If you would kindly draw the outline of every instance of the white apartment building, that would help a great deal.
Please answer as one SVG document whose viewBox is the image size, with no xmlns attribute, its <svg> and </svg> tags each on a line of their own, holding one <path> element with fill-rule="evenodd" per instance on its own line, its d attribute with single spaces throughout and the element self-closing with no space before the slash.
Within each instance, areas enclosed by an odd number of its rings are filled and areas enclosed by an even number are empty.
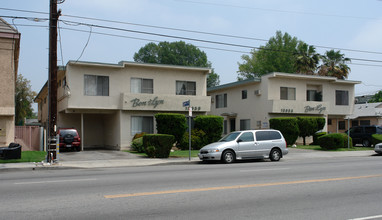
<svg viewBox="0 0 382 220">
<path fill-rule="evenodd" d="M 79 131 L 84 149 L 94 148 L 111 149 L 125 149 L 130 146 L 133 136 L 137 133 L 143 132 L 150 133 L 156 133 L 156 127 L 154 115 L 158 113 L 179 113 L 189 115 L 188 108 L 183 106 L 183 102 L 190 100 L 194 115 L 203 115 L 210 111 L 211 98 L 207 96 L 206 79 L 211 70 L 207 68 L 176 66 L 169 65 L 149 64 L 122 61 L 117 64 L 71 61 L 64 67 L 60 67 L 58 73 L 58 90 L 57 107 L 58 111 L 57 126 L 62 128 L 73 127 Z M 38 118 L 40 122 L 46 123 L 48 115 L 47 96 L 48 89 L 46 83 L 35 99 L 38 104 Z"/>
<path fill-rule="evenodd" d="M 237 130 L 256 129 L 262 129 L 269 128 L 269 119 L 276 117 L 317 116 L 326 118 L 327 124 L 323 130 L 330 132 L 344 132 L 347 128 L 347 123 L 345 123 L 345 118 L 353 113 L 354 101 L 354 85 L 362 82 L 357 81 L 341 80 L 334 77 L 326 77 L 310 75 L 291 74 L 275 72 L 263 76 L 259 78 L 250 79 L 222 85 L 208 89 L 207 93 L 211 98 L 211 115 L 219 115 L 224 117 L 224 133 Z"/>
</svg>

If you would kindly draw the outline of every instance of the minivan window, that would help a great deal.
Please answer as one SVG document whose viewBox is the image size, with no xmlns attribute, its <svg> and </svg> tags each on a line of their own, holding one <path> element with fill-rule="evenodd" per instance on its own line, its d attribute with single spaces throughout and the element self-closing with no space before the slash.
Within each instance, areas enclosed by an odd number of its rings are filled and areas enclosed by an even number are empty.
<svg viewBox="0 0 382 220">
<path fill-rule="evenodd" d="M 242 134 L 239 139 L 240 140 L 243 142 L 249 142 L 254 141 L 254 137 L 252 132 L 246 132 Z"/>
<path fill-rule="evenodd" d="M 373 134 L 376 133 L 376 127 L 365 127 L 365 132 L 369 134 Z"/>
<path fill-rule="evenodd" d="M 281 139 L 281 136 L 278 132 L 274 131 L 257 131 L 256 134 L 256 140 L 259 141 L 270 140 L 274 140 Z"/>
<path fill-rule="evenodd" d="M 219 142 L 227 142 L 235 140 L 238 136 L 239 136 L 240 132 L 233 132 L 225 136 L 221 139 L 220 138 Z"/>
</svg>

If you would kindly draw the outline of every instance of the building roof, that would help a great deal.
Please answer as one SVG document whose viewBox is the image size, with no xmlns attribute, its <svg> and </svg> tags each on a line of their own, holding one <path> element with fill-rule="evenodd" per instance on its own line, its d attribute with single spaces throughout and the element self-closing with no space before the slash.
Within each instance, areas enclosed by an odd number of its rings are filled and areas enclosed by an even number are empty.
<svg viewBox="0 0 382 220">
<path fill-rule="evenodd" d="M 354 110 L 352 115 L 350 115 L 350 118 L 353 119 L 361 117 L 376 117 L 374 116 L 382 117 L 382 102 L 378 102 L 380 103 L 374 103 L 356 104 L 354 106 Z"/>
<path fill-rule="evenodd" d="M 0 17 L 0 33 L 16 34 L 19 34 L 19 32 L 13 27 Z"/>
<path fill-rule="evenodd" d="M 261 81 L 261 79 L 259 78 L 251 78 L 249 79 L 236 81 L 236 82 L 229 83 L 213 87 L 207 89 L 207 92 L 211 92 L 220 90 L 225 89 L 237 87 L 244 85 L 252 84 L 253 83 L 257 83 Z"/>
</svg>

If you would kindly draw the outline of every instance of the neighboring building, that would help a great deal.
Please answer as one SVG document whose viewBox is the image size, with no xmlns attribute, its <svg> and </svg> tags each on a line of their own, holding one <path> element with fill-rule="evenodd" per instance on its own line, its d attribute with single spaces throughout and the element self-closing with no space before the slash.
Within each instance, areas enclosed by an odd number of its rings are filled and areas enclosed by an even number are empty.
<svg viewBox="0 0 382 220">
<path fill-rule="evenodd" d="M 141 132 L 156 133 L 156 126 L 154 117 L 155 113 L 179 113 L 188 115 L 188 109 L 181 104 L 186 101 L 190 100 L 194 115 L 203 115 L 210 111 L 211 98 L 207 96 L 206 79 L 211 70 L 207 68 L 175 66 L 169 65 L 135 63 L 123 61 L 117 64 L 109 64 L 103 63 L 70 61 L 65 67 L 60 67 L 58 73 L 58 95 L 57 99 L 58 109 L 57 127 L 73 127 L 78 130 L 84 148 L 124 149 L 129 146 L 134 135 Z M 46 83 L 35 99 L 38 104 L 38 118 L 41 123 L 46 124 L 48 115 L 47 86 Z"/>
<path fill-rule="evenodd" d="M 18 66 L 19 59 L 20 37 L 20 33 L 5 21 L 0 18 L 0 146 L 4 145 L 8 145 L 9 143 L 14 142 L 15 136 L 15 88 Z"/>
<path fill-rule="evenodd" d="M 382 104 L 380 101 L 379 103 L 375 103 L 357 104 L 354 105 L 354 109 L 353 114 L 349 116 L 350 122 L 350 127 L 362 125 L 382 125 Z"/>
<path fill-rule="evenodd" d="M 343 132 L 347 129 L 344 123 L 344 118 L 352 114 L 354 103 L 354 85 L 361 83 L 357 81 L 341 80 L 334 77 L 327 77 L 307 75 L 280 73 L 276 72 L 265 75 L 260 78 L 250 79 L 222 85 L 208 89 L 208 94 L 212 98 L 211 112 L 208 114 L 224 116 L 224 133 L 237 130 L 254 129 L 264 129 L 269 128 L 269 119 L 276 117 L 317 116 L 326 118 L 327 124 L 323 130 L 330 132 Z"/>
<path fill-rule="evenodd" d="M 360 96 L 356 96 L 355 99 L 355 104 L 364 104 L 368 102 L 369 102 L 369 100 L 373 98 L 374 95 L 364 95 Z"/>
</svg>

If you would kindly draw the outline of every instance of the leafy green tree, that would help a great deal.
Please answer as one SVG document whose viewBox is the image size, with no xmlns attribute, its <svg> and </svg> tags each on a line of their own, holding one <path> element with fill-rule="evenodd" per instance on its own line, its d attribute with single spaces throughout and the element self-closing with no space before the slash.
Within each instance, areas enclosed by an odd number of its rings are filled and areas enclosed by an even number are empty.
<svg viewBox="0 0 382 220">
<path fill-rule="evenodd" d="M 144 47 L 140 48 L 138 52 L 134 54 L 133 58 L 135 62 L 148 63 L 164 64 L 186 66 L 203 67 L 207 67 L 211 68 L 211 63 L 208 61 L 206 53 L 202 51 L 198 48 L 191 44 L 187 44 L 183 41 L 173 42 L 168 42 L 164 41 L 157 44 L 153 43 L 147 43 Z M 213 71 L 208 75 L 207 80 L 207 86 L 210 87 L 214 86 L 219 85 L 220 82 L 218 74 Z"/>
<path fill-rule="evenodd" d="M 316 71 L 320 60 L 320 56 L 316 51 L 314 46 L 309 45 L 305 43 L 300 43 L 298 46 L 296 57 L 295 65 L 296 71 L 297 73 L 310 74 L 314 74 Z"/>
<path fill-rule="evenodd" d="M 304 43 L 296 38 L 291 36 L 287 33 L 282 34 L 282 31 L 277 31 L 275 36 L 270 38 L 266 45 L 260 47 L 260 49 L 251 51 L 251 56 L 247 55 L 242 56 L 243 63 L 238 63 L 239 67 L 238 76 L 238 80 L 242 80 L 250 78 L 258 77 L 271 72 L 278 72 L 295 73 L 297 72 L 297 68 L 295 64 L 297 57 L 299 45 Z"/>
<path fill-rule="evenodd" d="M 373 95 L 373 97 L 367 102 L 371 103 L 382 102 L 382 90 L 380 91 Z"/>
<path fill-rule="evenodd" d="M 322 76 L 331 76 L 335 77 L 339 79 L 346 79 L 351 70 L 347 63 L 351 62 L 351 58 L 346 58 L 340 51 L 329 50 L 331 51 L 326 51 L 325 55 L 323 57 L 322 55 L 322 60 L 323 64 L 320 67 L 318 74 Z"/>
<path fill-rule="evenodd" d="M 36 92 L 32 91 L 30 83 L 30 81 L 22 76 L 23 75 L 19 74 L 18 73 L 16 81 L 15 98 L 15 124 L 18 125 L 24 125 L 24 118 L 31 118 L 35 117 L 35 114 L 33 114 L 33 110 L 32 105 L 34 97 L 37 95 Z"/>
</svg>

